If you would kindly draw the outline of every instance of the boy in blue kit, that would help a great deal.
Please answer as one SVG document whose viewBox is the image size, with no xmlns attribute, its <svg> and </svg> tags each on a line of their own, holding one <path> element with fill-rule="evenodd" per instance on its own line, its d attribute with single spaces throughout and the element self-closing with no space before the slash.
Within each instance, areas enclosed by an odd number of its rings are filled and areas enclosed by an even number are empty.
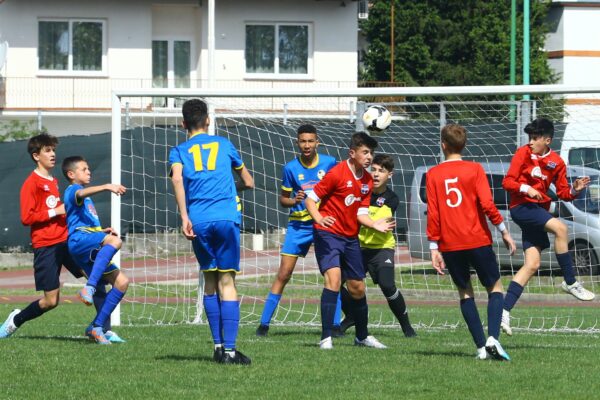
<svg viewBox="0 0 600 400">
<path fill-rule="evenodd" d="M 209 135 L 207 132 L 210 121 L 206 103 L 198 99 L 190 99 L 182 105 L 183 127 L 188 131 L 188 140 L 171 150 L 169 160 L 171 167 L 171 177 L 176 200 L 181 218 L 183 235 L 192 242 L 193 248 L 204 277 L 204 305 L 214 344 L 213 360 L 220 363 L 249 365 L 251 360 L 235 348 L 239 326 L 240 310 L 234 276 L 240 271 L 240 239 L 241 205 L 236 191 L 254 188 L 254 181 L 233 144 L 226 138 Z M 241 180 L 235 183 L 232 170 L 233 169 Z"/>
<path fill-rule="evenodd" d="M 118 195 L 124 194 L 126 190 L 124 186 L 113 184 L 86 187 L 91 181 L 91 172 L 85 159 L 79 156 L 72 156 L 65 159 L 62 164 L 62 170 L 64 175 L 71 184 L 64 193 L 64 200 L 69 234 L 68 243 L 69 251 L 77 264 L 84 270 L 88 277 L 86 285 L 78 294 L 81 300 L 87 305 L 92 305 L 92 298 L 96 292 L 98 284 L 101 279 L 111 284 L 112 288 L 108 293 L 104 302 L 94 319 L 85 332 L 90 339 L 100 344 L 111 344 L 103 331 L 103 326 L 122 299 L 128 287 L 129 280 L 111 260 L 116 252 L 120 249 L 122 242 L 113 228 L 102 228 L 92 200 L 91 196 L 107 190 Z"/>
<path fill-rule="evenodd" d="M 317 153 L 319 142 L 317 130 L 313 125 L 307 124 L 300 126 L 297 131 L 297 144 L 301 155 L 285 165 L 283 171 L 281 190 L 279 199 L 282 206 L 290 209 L 289 218 L 285 240 L 281 252 L 281 261 L 277 276 L 266 299 L 259 326 L 256 331 L 256 336 L 267 336 L 271 319 L 278 305 L 285 287 L 289 281 L 299 257 L 305 257 L 313 241 L 313 221 L 306 208 L 304 202 L 305 197 L 313 188 L 337 162 L 333 157 Z M 340 313 L 338 311 L 337 316 L 337 325 L 339 330 Z"/>
</svg>

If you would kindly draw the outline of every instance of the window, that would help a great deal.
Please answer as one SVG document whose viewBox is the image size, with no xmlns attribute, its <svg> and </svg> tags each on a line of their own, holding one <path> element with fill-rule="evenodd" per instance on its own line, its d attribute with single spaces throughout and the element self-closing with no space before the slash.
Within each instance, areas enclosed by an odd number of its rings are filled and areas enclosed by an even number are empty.
<svg viewBox="0 0 600 400">
<path fill-rule="evenodd" d="M 310 34 L 309 24 L 276 24 L 246 24 L 246 45 L 245 49 L 246 73 L 259 75 L 264 74 L 286 77 L 308 77 L 311 63 Z"/>
<path fill-rule="evenodd" d="M 105 73 L 105 22 L 96 20 L 66 20 L 54 21 L 38 21 L 38 70 L 45 72 L 66 72 L 88 74 Z"/>
<path fill-rule="evenodd" d="M 191 41 L 187 40 L 152 40 L 152 82 L 153 88 L 190 88 L 191 84 Z M 179 101 L 173 102 L 172 99 L 162 98 L 153 98 L 153 104 L 158 107 L 177 107 L 183 102 Z"/>
</svg>

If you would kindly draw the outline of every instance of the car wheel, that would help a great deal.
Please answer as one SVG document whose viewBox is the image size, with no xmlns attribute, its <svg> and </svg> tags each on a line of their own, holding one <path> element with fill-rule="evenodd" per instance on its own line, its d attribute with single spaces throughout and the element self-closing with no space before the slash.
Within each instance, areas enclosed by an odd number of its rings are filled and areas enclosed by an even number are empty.
<svg viewBox="0 0 600 400">
<path fill-rule="evenodd" d="M 574 242 L 569 247 L 576 275 L 581 276 L 585 276 L 598 275 L 600 271 L 600 267 L 597 254 L 589 244 L 584 242 Z"/>
</svg>

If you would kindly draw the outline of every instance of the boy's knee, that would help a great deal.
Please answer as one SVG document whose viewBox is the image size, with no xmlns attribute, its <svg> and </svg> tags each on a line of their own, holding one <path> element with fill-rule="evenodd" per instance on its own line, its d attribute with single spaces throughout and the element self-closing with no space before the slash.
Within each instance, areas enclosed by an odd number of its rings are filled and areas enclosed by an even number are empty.
<svg viewBox="0 0 600 400">
<path fill-rule="evenodd" d="M 398 288 L 394 285 L 386 285 L 380 284 L 380 288 L 385 297 L 388 298 L 392 296 L 396 293 L 397 289 Z"/>
<path fill-rule="evenodd" d="M 364 281 L 358 281 L 348 280 L 346 283 L 348 291 L 350 294 L 352 298 L 357 300 L 363 298 L 365 295 L 365 286 Z"/>
<path fill-rule="evenodd" d="M 122 241 L 118 236 L 108 235 L 105 240 L 103 244 L 106 245 L 110 245 L 116 249 L 118 250 L 120 249 L 122 245 Z"/>
<path fill-rule="evenodd" d="M 292 270 L 284 269 L 280 269 L 278 273 L 277 278 L 281 283 L 286 284 L 288 283 L 291 278 L 292 274 Z"/>
</svg>

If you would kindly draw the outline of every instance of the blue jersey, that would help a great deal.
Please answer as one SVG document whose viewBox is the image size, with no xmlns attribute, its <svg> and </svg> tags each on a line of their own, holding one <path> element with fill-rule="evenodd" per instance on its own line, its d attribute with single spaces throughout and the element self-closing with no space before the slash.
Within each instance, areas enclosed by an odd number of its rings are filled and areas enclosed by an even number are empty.
<svg viewBox="0 0 600 400">
<path fill-rule="evenodd" d="M 79 230 L 87 230 L 96 231 L 101 229 L 100 221 L 92 200 L 90 197 L 78 200 L 76 197 L 76 192 L 81 189 L 83 189 L 83 186 L 79 184 L 72 184 L 65 190 L 64 197 L 64 204 L 67 217 L 67 223 L 69 234 L 70 235 Z"/>
<path fill-rule="evenodd" d="M 188 215 L 193 224 L 225 220 L 233 221 L 237 223 L 241 222 L 241 209 L 232 172 L 232 168 L 239 170 L 243 168 L 244 164 L 238 152 L 228 139 L 203 133 L 197 133 L 187 141 L 170 150 L 169 161 L 171 165 L 178 164 L 183 165 L 183 181 L 185 192 Z"/>
<path fill-rule="evenodd" d="M 328 155 L 317 154 L 316 164 L 312 167 L 308 167 L 302 163 L 299 157 L 286 164 L 283 169 L 282 186 L 282 190 L 291 192 L 291 198 L 294 198 L 299 190 L 303 190 L 307 195 L 318 182 L 324 177 L 327 172 L 337 164 L 335 158 Z M 311 221 L 311 217 L 306 209 L 304 201 L 291 207 L 289 218 L 290 221 Z"/>
</svg>

